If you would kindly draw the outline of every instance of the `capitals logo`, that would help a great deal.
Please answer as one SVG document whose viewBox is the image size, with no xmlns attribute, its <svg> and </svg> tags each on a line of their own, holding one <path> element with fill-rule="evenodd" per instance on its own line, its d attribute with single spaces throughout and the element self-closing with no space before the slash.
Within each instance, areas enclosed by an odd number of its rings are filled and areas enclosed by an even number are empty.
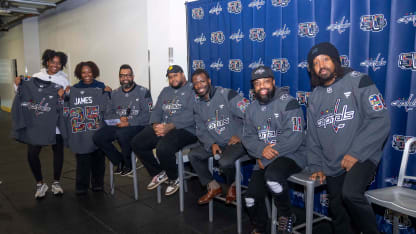
<svg viewBox="0 0 416 234">
<path fill-rule="evenodd" d="M 221 3 L 217 3 L 217 5 L 211 8 L 209 12 L 210 14 L 214 14 L 219 15 L 222 10 L 222 8 L 220 4 Z"/>
<path fill-rule="evenodd" d="M 355 111 L 348 111 L 348 105 L 344 105 L 341 113 L 337 113 L 339 112 L 340 99 L 337 99 L 334 108 L 329 109 L 324 111 L 321 111 L 321 118 L 318 119 L 316 124 L 318 128 L 326 128 L 329 124 L 333 129 L 335 133 L 338 133 L 339 129 L 343 128 L 345 127 L 345 123 L 336 124 L 338 123 L 336 122 L 342 122 L 353 119 L 354 117 Z"/>
<path fill-rule="evenodd" d="M 371 67 L 374 72 L 381 68 L 381 67 L 386 65 L 387 62 L 385 61 L 383 57 L 381 57 L 381 53 L 378 53 L 377 57 L 375 59 L 371 58 L 368 59 L 360 63 L 360 66 L 367 67 Z"/>
<path fill-rule="evenodd" d="M 347 55 L 340 55 L 341 66 L 344 67 L 349 67 L 350 63 L 350 62 Z"/>
<path fill-rule="evenodd" d="M 318 34 L 319 30 L 319 28 L 316 22 L 305 22 L 303 23 L 299 23 L 298 28 L 298 35 L 301 37 L 306 37 L 313 38 Z"/>
<path fill-rule="evenodd" d="M 204 16 L 204 11 L 202 7 L 198 7 L 200 8 L 193 8 L 192 11 L 192 18 L 196 20 L 202 20 Z"/>
<path fill-rule="evenodd" d="M 338 31 L 339 34 L 341 34 L 346 31 L 345 30 L 351 26 L 351 23 L 348 22 L 348 18 L 346 21 L 344 15 L 341 20 L 338 22 L 333 23 L 335 24 L 330 24 L 326 29 L 330 31 Z"/>
<path fill-rule="evenodd" d="M 244 113 L 246 110 L 246 109 L 250 103 L 250 101 L 248 99 L 244 98 L 242 100 L 237 103 L 237 107 L 241 110 L 240 111 Z"/>
<path fill-rule="evenodd" d="M 241 1 L 237 0 L 239 1 L 234 1 L 228 2 L 227 7 L 228 12 L 232 14 L 240 14 L 242 11 L 242 5 Z"/>
<path fill-rule="evenodd" d="M 296 98 L 298 102 L 301 105 L 305 105 L 305 107 L 308 103 L 308 100 L 311 93 L 312 92 L 298 91 L 296 93 Z"/>
<path fill-rule="evenodd" d="M 308 67 L 308 65 L 307 61 L 303 61 L 299 63 L 298 66 L 298 67 L 303 69 Z"/>
<path fill-rule="evenodd" d="M 239 28 L 237 32 L 232 34 L 229 38 L 231 40 L 235 40 L 237 42 L 241 41 L 244 37 L 244 35 L 240 30 Z"/>
<path fill-rule="evenodd" d="M 399 56 L 398 63 L 398 67 L 404 70 L 409 70 L 416 71 L 416 52 L 407 52 L 405 53 L 400 53 Z"/>
<path fill-rule="evenodd" d="M 278 29 L 274 32 L 273 31 L 272 36 L 276 36 L 277 37 L 281 36 L 282 39 L 286 38 L 286 36 L 290 34 L 291 31 L 290 30 L 288 27 L 287 28 L 285 23 L 283 27 L 284 28 Z"/>
<path fill-rule="evenodd" d="M 261 58 L 259 58 L 259 60 L 254 62 L 249 65 L 249 68 L 254 69 L 260 66 L 264 66 L 264 64 Z"/>
<path fill-rule="evenodd" d="M 248 7 L 255 8 L 258 10 L 264 5 L 265 5 L 265 1 L 263 0 L 253 0 L 253 1 L 249 3 Z"/>
<path fill-rule="evenodd" d="M 241 59 L 230 59 L 229 62 L 229 70 L 236 72 L 241 72 L 243 69 L 243 63 Z"/>
<path fill-rule="evenodd" d="M 291 0 L 272 0 L 271 2 L 274 7 L 285 7 L 289 5 L 287 4 L 289 4 Z"/>
<path fill-rule="evenodd" d="M 384 14 L 376 14 L 372 15 L 364 15 L 360 17 L 360 29 L 364 31 L 367 31 L 378 32 L 382 31 L 387 24 L 387 20 L 385 19 Z"/>
<path fill-rule="evenodd" d="M 210 65 L 210 69 L 211 68 L 218 71 L 223 67 L 223 62 L 222 64 L 221 58 L 217 58 L 219 59 L 215 62 L 214 62 Z"/>
<path fill-rule="evenodd" d="M 397 23 L 401 23 L 408 24 L 410 22 L 412 22 L 414 27 L 416 27 L 416 13 L 409 13 L 401 17 L 397 20 Z"/>
<path fill-rule="evenodd" d="M 202 45 L 203 45 L 206 40 L 206 38 L 203 33 L 200 35 L 200 36 L 194 39 L 194 42 L 199 44 Z"/>
<path fill-rule="evenodd" d="M 276 72 L 286 73 L 290 68 L 290 63 L 289 63 L 287 58 L 278 58 L 276 59 L 272 59 L 271 69 Z"/>
<path fill-rule="evenodd" d="M 215 44 L 222 44 L 224 42 L 225 38 L 224 33 L 221 31 L 215 31 L 217 32 L 212 32 L 211 35 L 211 42 Z"/>
<path fill-rule="evenodd" d="M 250 30 L 249 39 L 253 41 L 261 42 L 264 41 L 264 40 L 266 36 L 266 32 L 265 34 L 264 28 L 251 28 Z"/>
<path fill-rule="evenodd" d="M 409 139 L 415 137 L 413 136 L 395 135 L 393 135 L 392 140 L 392 148 L 393 148 L 398 151 L 404 151 L 405 145 L 405 144 Z M 416 143 L 413 143 L 410 148 L 409 153 L 411 154 L 415 154 L 416 152 Z"/>
<path fill-rule="evenodd" d="M 193 70 L 200 69 L 205 69 L 205 64 L 203 60 L 193 60 L 193 64 L 192 66 Z"/>
</svg>

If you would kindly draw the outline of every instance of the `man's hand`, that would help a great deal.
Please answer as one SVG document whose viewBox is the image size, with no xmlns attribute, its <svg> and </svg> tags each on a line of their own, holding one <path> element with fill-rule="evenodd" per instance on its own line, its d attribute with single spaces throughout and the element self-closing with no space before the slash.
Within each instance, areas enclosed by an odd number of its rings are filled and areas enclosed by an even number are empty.
<svg viewBox="0 0 416 234">
<path fill-rule="evenodd" d="M 169 124 L 162 123 L 164 124 L 153 124 L 153 128 L 155 132 L 156 135 L 162 137 L 166 135 L 169 132 L 175 128 L 175 125 L 172 123 L 167 123 Z"/>
<path fill-rule="evenodd" d="M 276 145 L 274 144 L 270 144 L 268 145 L 263 149 L 262 156 L 267 159 L 269 160 L 274 158 L 274 157 L 278 156 L 279 152 L 271 147 L 275 146 Z"/>
<path fill-rule="evenodd" d="M 105 93 L 106 92 L 112 92 L 112 91 L 111 87 L 107 86 L 104 88 Z"/>
<path fill-rule="evenodd" d="M 116 124 L 117 127 L 121 127 L 120 128 L 129 126 L 128 119 L 127 117 L 123 116 L 124 117 L 120 117 L 120 122 Z"/>
<path fill-rule="evenodd" d="M 257 159 L 257 162 L 259 166 L 259 168 L 264 170 L 264 166 L 261 161 L 261 159 Z"/>
<path fill-rule="evenodd" d="M 69 93 L 70 91 L 70 86 L 67 86 L 65 89 L 65 93 Z"/>
<path fill-rule="evenodd" d="M 341 167 L 345 169 L 348 172 L 355 164 L 358 160 L 352 156 L 348 154 L 346 154 L 342 160 L 341 163 Z"/>
<path fill-rule="evenodd" d="M 18 76 L 14 78 L 16 79 L 14 81 L 16 86 L 18 86 L 21 82 L 21 78 L 22 77 Z"/>
<path fill-rule="evenodd" d="M 312 174 L 309 178 L 309 179 L 314 180 L 319 180 L 321 185 L 322 183 L 323 185 L 323 183 L 326 178 L 325 174 L 321 171 L 317 172 L 316 172 Z"/>
<path fill-rule="evenodd" d="M 222 152 L 219 146 L 219 145 L 214 143 L 214 145 L 213 143 L 211 147 L 213 155 L 217 154 L 221 154 Z"/>
<path fill-rule="evenodd" d="M 61 98 L 63 98 L 64 92 L 65 92 L 63 88 L 60 88 L 58 91 L 58 96 Z"/>
<path fill-rule="evenodd" d="M 233 145 L 238 143 L 242 140 L 240 138 L 236 136 L 232 136 L 229 141 L 228 144 L 229 145 Z"/>
</svg>

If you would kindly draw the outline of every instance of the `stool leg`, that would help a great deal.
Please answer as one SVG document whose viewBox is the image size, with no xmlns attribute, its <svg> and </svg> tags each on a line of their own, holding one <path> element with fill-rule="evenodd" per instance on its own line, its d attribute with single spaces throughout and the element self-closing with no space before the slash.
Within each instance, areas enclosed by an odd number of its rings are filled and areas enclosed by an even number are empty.
<svg viewBox="0 0 416 234">
<path fill-rule="evenodd" d="M 183 183 L 184 187 L 184 192 L 188 192 L 187 180 L 185 178 L 184 180 L 184 185 Z"/>
<path fill-rule="evenodd" d="M 161 185 L 157 186 L 157 203 L 160 204 L 161 202 Z"/>
<path fill-rule="evenodd" d="M 213 222 L 213 199 L 209 201 L 209 222 Z M 210 157 L 208 160 L 208 168 L 211 174 L 213 173 L 213 157 Z"/>
<path fill-rule="evenodd" d="M 393 217 L 392 232 L 394 234 L 398 234 L 400 233 L 398 223 L 399 225 L 399 214 L 397 212 L 393 212 Z"/>
<path fill-rule="evenodd" d="M 272 224 L 271 230 L 271 234 L 276 234 L 277 228 L 276 230 L 277 226 L 277 208 L 274 202 L 274 200 L 272 197 L 272 203 L 271 201 L 272 207 L 272 219 L 271 226 Z"/>
<path fill-rule="evenodd" d="M 308 182 L 306 186 L 305 185 L 305 190 L 307 190 L 303 193 L 306 194 L 305 204 L 306 210 L 306 234 L 312 234 L 313 215 L 314 197 L 314 182 L 310 183 Z"/>
<path fill-rule="evenodd" d="M 271 212 L 270 201 L 267 195 L 266 195 L 265 199 L 265 203 L 267 212 L 268 218 L 271 219 Z"/>
<path fill-rule="evenodd" d="M 179 185 L 180 185 L 179 190 L 179 198 L 180 208 L 180 212 L 183 212 L 184 210 L 184 167 L 182 151 L 180 150 L 178 153 L 178 167 Z"/>
<path fill-rule="evenodd" d="M 237 210 L 237 230 L 239 234 L 242 232 L 242 210 L 241 191 L 241 163 L 240 159 L 239 159 L 235 161 L 236 174 L 235 175 L 236 194 Z"/>
<path fill-rule="evenodd" d="M 110 177 L 110 194 L 113 195 L 114 195 L 114 174 L 113 163 L 112 165 L 111 161 L 109 161 L 110 163 L 109 162 L 109 167 L 110 173 L 109 171 Z"/>
<path fill-rule="evenodd" d="M 133 172 L 133 180 L 134 192 L 134 196 L 135 200 L 138 200 L 138 185 L 137 178 L 136 161 L 136 157 L 134 153 L 132 151 L 131 156 L 131 161 Z"/>
</svg>

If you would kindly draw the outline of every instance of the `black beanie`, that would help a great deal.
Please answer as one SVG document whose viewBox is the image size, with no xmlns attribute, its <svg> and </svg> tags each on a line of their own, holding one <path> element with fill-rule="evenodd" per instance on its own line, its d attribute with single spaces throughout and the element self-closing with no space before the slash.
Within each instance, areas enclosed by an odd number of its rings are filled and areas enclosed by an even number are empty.
<svg viewBox="0 0 416 234">
<path fill-rule="evenodd" d="M 309 69 L 312 69 L 313 67 L 313 61 L 315 57 L 322 54 L 327 55 L 333 59 L 333 61 L 338 61 L 340 64 L 340 56 L 338 51 L 335 46 L 328 42 L 324 42 L 316 45 L 311 48 L 308 54 L 307 61 L 308 61 Z"/>
</svg>

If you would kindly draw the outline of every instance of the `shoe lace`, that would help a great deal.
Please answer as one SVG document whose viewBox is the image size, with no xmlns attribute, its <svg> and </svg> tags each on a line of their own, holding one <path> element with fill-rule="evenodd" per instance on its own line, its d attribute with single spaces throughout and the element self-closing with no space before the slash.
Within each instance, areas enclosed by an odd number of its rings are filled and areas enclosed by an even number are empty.
<svg viewBox="0 0 416 234">
<path fill-rule="evenodd" d="M 292 233 L 293 223 L 293 218 L 291 217 L 280 216 L 278 219 L 278 230 L 281 231 L 286 231 L 290 233 Z"/>
</svg>

